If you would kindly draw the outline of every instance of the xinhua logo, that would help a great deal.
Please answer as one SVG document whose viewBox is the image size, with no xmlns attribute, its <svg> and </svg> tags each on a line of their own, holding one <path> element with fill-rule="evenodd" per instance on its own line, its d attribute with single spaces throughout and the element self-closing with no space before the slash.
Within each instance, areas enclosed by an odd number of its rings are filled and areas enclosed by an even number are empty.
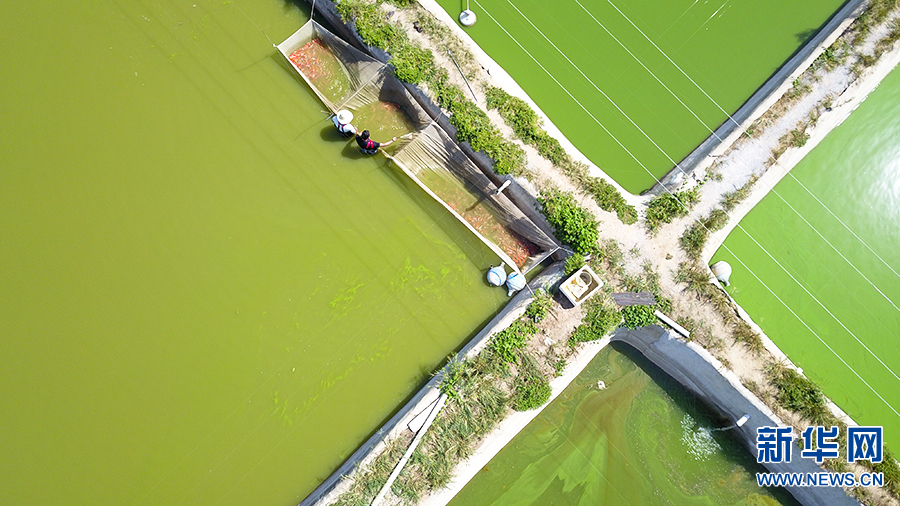
<svg viewBox="0 0 900 506">
<path fill-rule="evenodd" d="M 847 463 L 864 460 L 879 464 L 883 459 L 883 427 L 879 426 L 847 427 Z M 762 463 L 778 463 L 791 461 L 794 438 L 791 427 L 767 427 L 757 428 L 757 462 Z M 803 447 L 799 457 L 815 460 L 819 465 L 826 459 L 839 458 L 839 445 L 837 441 L 839 430 L 837 426 L 826 427 L 822 426 L 813 426 L 802 431 Z"/>
<path fill-rule="evenodd" d="M 883 459 L 883 427 L 848 427 L 847 440 L 848 451 L 847 462 L 851 463 L 857 460 L 868 460 L 874 463 L 880 463 Z"/>
</svg>

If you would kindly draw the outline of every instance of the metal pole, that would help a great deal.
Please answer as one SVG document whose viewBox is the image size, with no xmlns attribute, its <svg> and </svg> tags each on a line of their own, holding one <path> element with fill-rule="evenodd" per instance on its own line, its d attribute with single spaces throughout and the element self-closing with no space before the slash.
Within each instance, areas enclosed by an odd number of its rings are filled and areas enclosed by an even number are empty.
<svg viewBox="0 0 900 506">
<path fill-rule="evenodd" d="M 469 90 L 472 95 L 476 103 L 478 100 L 474 92 L 464 74 L 460 67 L 452 55 L 448 47 L 447 52 L 453 62 L 464 80 Z"/>
</svg>

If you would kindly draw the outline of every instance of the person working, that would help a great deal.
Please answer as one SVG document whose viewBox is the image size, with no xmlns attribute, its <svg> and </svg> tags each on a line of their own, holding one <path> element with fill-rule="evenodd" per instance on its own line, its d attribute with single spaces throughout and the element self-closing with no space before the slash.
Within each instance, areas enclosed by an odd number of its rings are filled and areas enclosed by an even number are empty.
<svg viewBox="0 0 900 506">
<path fill-rule="evenodd" d="M 380 147 L 386 147 L 398 139 L 395 137 L 390 141 L 383 143 L 376 142 L 371 139 L 369 130 L 365 130 L 356 136 L 356 140 L 363 153 L 367 154 L 374 155 Z"/>
<path fill-rule="evenodd" d="M 342 110 L 332 117 L 333 123 L 343 137 L 348 138 L 356 134 L 356 128 L 350 123 L 353 118 L 353 114 L 347 110 Z"/>
</svg>

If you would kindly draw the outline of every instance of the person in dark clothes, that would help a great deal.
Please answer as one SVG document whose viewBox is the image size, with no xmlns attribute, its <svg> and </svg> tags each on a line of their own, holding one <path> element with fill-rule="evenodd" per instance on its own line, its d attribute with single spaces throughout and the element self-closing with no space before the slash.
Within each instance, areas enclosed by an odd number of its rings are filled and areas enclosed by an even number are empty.
<svg viewBox="0 0 900 506">
<path fill-rule="evenodd" d="M 383 143 L 379 143 L 370 139 L 370 133 L 367 129 L 356 136 L 356 140 L 363 153 L 367 154 L 374 155 L 380 147 L 386 147 L 398 139 L 395 137 L 390 141 Z"/>
</svg>

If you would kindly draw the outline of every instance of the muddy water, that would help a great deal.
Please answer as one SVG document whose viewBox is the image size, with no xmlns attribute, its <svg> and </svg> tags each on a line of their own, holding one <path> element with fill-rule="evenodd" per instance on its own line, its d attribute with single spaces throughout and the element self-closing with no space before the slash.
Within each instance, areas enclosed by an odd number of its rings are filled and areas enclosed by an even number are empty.
<svg viewBox="0 0 900 506">
<path fill-rule="evenodd" d="M 353 143 L 338 137 L 319 100 L 294 76 L 265 36 L 281 42 L 307 19 L 289 2 L 177 1 L 7 3 L 0 7 L 0 61 L 4 61 L 0 99 L 0 347 L 0 504 L 294 504 L 327 477 L 453 351 L 507 301 L 505 290 L 485 287 L 482 269 L 498 260 L 458 222 L 381 157 L 363 157 Z"/>
</svg>

